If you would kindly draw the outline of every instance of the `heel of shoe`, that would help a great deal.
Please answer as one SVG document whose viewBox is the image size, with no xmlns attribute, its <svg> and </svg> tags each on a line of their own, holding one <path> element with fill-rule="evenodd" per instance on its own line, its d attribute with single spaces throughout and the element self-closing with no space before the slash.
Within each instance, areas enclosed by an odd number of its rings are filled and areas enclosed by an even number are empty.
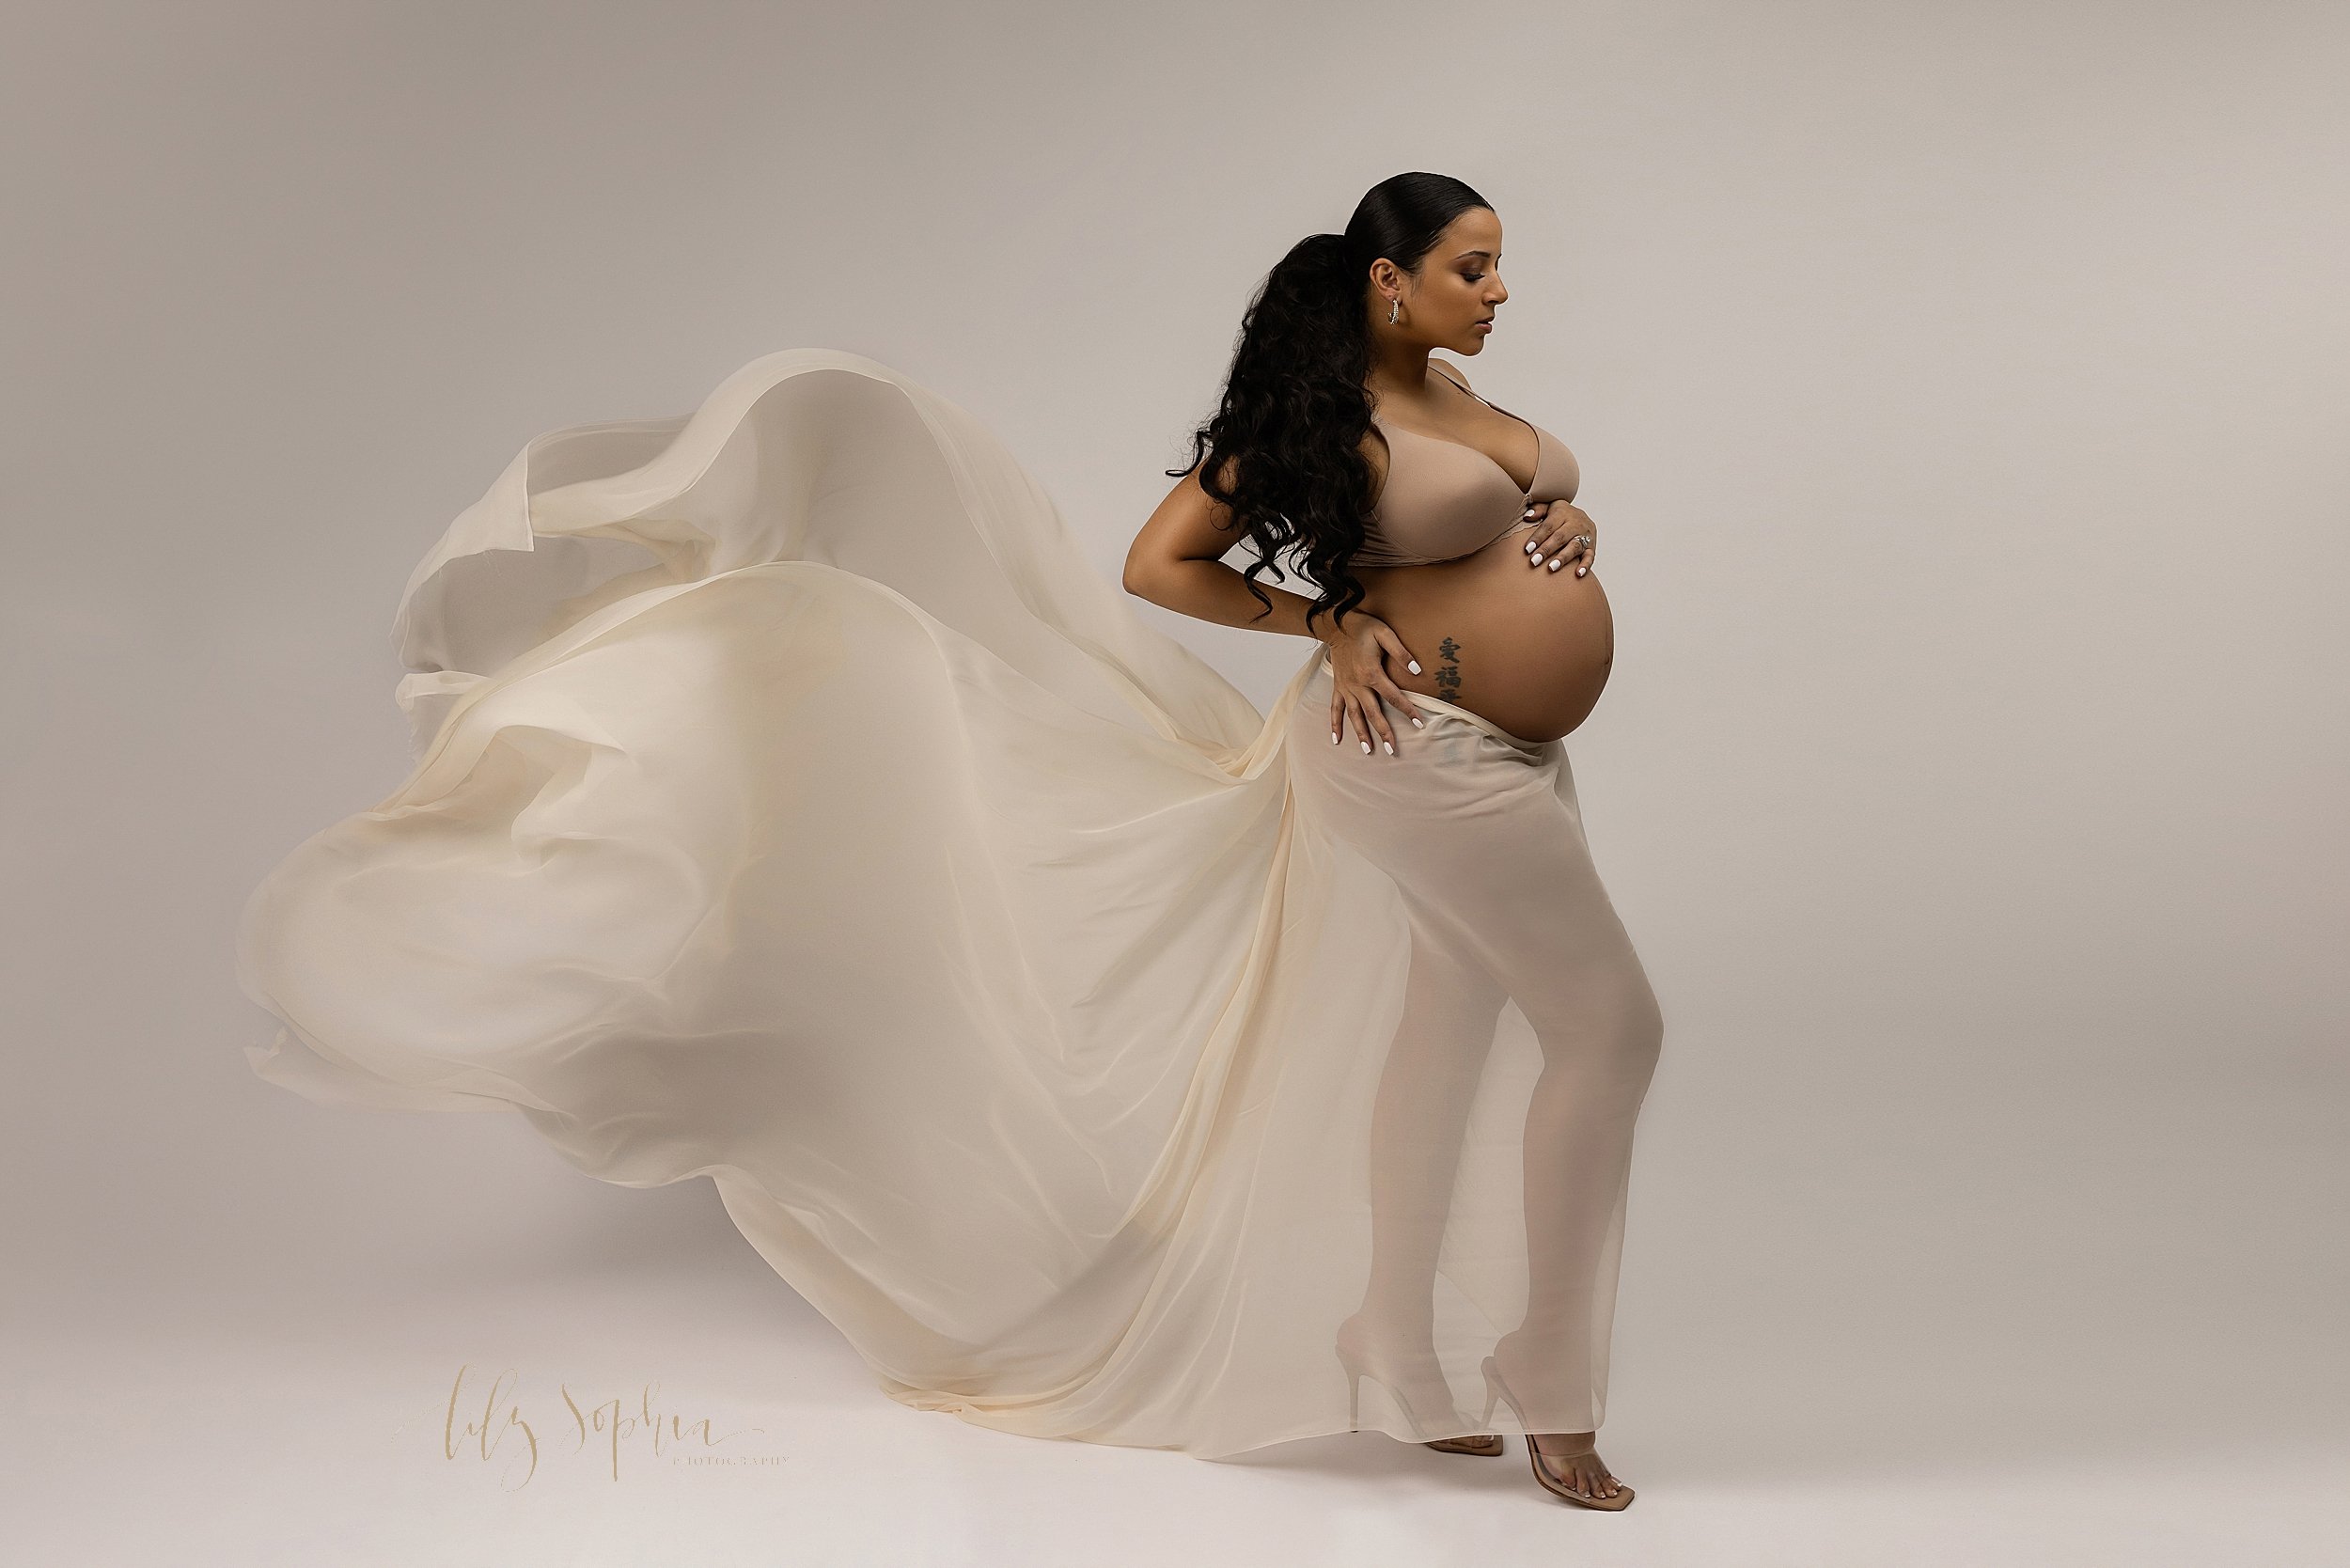
<svg viewBox="0 0 2350 1568">
<path fill-rule="evenodd" d="M 1488 1392 L 1488 1402 L 1480 1417 L 1480 1425 L 1490 1425 L 1495 1409 L 1507 1395 L 1507 1390 L 1499 1381 L 1496 1358 L 1489 1355 L 1483 1359 L 1481 1370 Z M 1513 1399 L 1511 1403 L 1513 1414 L 1517 1414 L 1517 1407 Z M 1524 1426 L 1522 1416 L 1520 1421 L 1522 1431 Z"/>
<path fill-rule="evenodd" d="M 1348 1358 L 1342 1347 L 1337 1355 L 1349 1378 L 1349 1431 L 1359 1431 L 1358 1412 L 1359 1408 L 1359 1385 L 1362 1373 Z"/>
<path fill-rule="evenodd" d="M 1416 1388 L 1402 1382 L 1387 1369 L 1370 1359 L 1364 1348 L 1354 1341 L 1357 1319 L 1351 1318 L 1340 1325 L 1335 1348 L 1337 1356 L 1349 1376 L 1350 1429 L 1359 1431 L 1359 1384 L 1366 1376 L 1378 1383 L 1416 1435 L 1421 1431 L 1452 1429 L 1461 1418 L 1440 1370 L 1431 1357 L 1424 1385 Z"/>
</svg>

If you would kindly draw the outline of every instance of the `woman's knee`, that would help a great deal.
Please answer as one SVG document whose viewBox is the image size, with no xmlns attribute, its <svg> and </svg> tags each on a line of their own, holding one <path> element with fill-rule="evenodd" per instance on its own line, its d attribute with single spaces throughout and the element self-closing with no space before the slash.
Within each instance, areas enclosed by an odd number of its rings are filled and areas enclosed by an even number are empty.
<svg viewBox="0 0 2350 1568">
<path fill-rule="evenodd" d="M 1628 956 L 1625 964 L 1596 974 L 1586 972 L 1577 982 L 1560 988 L 1526 1011 L 1529 1022 L 1547 1045 L 1569 1051 L 1585 1065 L 1618 1080 L 1646 1082 L 1660 1059 L 1665 1028 L 1660 1003 L 1637 960 Z"/>
<path fill-rule="evenodd" d="M 1637 1069 L 1644 1078 L 1653 1073 L 1660 1058 L 1665 1028 L 1660 1002 L 1643 972 L 1635 969 L 1636 983 L 1629 988 L 1625 1027 L 1622 1032 L 1622 1047 L 1627 1066 Z"/>
</svg>

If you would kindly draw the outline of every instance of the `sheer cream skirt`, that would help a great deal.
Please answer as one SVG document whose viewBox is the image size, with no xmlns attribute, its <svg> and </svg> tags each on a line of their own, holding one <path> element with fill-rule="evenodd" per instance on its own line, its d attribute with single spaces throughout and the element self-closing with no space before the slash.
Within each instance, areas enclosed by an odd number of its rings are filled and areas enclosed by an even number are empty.
<svg viewBox="0 0 2350 1568">
<path fill-rule="evenodd" d="M 255 890 L 237 933 L 239 981 L 283 1027 L 250 1057 L 261 1076 L 329 1105 L 520 1113 L 576 1168 L 625 1186 L 710 1176 L 741 1232 L 854 1346 L 892 1399 L 1014 1434 L 1182 1450 L 1205 1459 L 1352 1427 L 1409 1438 L 1600 1425 L 1634 1122 L 1662 1036 L 1658 1008 L 1586 849 L 1562 741 L 1531 745 L 1434 698 L 1393 758 L 1331 745 L 1319 646 L 1265 714 L 1093 571 L 1049 499 L 970 416 L 882 365 L 837 351 L 793 350 L 746 365 L 689 416 L 559 431 L 533 441 L 416 569 L 395 622 L 416 762 L 393 794 L 304 840 Z"/>
<path fill-rule="evenodd" d="M 1447 1389 L 1464 1384 L 1512 1401 L 1534 1433 L 1594 1431 L 1604 1419 L 1608 1350 L 1634 1129 L 1662 1043 L 1662 1015 L 1642 966 L 1591 863 L 1564 741 L 1526 741 L 1456 703 L 1415 694 L 1426 728 L 1398 722 L 1395 756 L 1330 744 L 1328 665 L 1318 659 L 1290 719 L 1292 790 L 1303 824 L 1387 878 L 1409 929 L 1399 962 L 1407 977 L 1393 1027 L 1369 1066 L 1377 1079 L 1364 1152 L 1371 1248 L 1355 1335 L 1386 1348 L 1406 1415 L 1440 1419 Z M 1497 1361 L 1490 1386 L 1481 1376 L 1487 1353 Z"/>
</svg>

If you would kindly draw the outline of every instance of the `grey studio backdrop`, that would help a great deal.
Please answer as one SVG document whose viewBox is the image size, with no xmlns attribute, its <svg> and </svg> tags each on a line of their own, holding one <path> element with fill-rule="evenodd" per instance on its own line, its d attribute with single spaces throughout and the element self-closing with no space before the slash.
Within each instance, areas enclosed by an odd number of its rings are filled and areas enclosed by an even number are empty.
<svg viewBox="0 0 2350 1568">
<path fill-rule="evenodd" d="M 1655 1513 L 1674 1492 L 1848 1498 L 1922 1481 L 2340 1474 L 2344 1359 L 2345 579 L 2350 15 L 2326 5 L 1291 5 L 917 7 L 213 4 L 14 6 L 0 50 L 6 440 L 7 1313 L 21 1540 L 136 1560 L 130 1482 L 247 1542 L 270 1541 L 272 1460 L 203 1435 L 346 1419 L 378 1434 L 312 1474 L 359 1498 L 406 1485 L 392 1428 L 439 1414 L 432 1372 L 337 1384 L 327 1415 L 298 1396 L 342 1352 L 415 1366 L 588 1352 L 534 1301 L 550 1300 L 771 1433 L 815 1398 L 807 1447 L 846 1420 L 951 1426 L 890 1405 L 728 1229 L 704 1184 L 626 1192 L 561 1167 L 518 1121 L 327 1112 L 250 1078 L 241 1051 L 272 1028 L 233 987 L 230 932 L 250 886 L 301 838 L 389 792 L 408 765 L 387 623 L 415 560 L 538 431 L 687 410 L 740 363 L 803 343 L 869 353 L 972 410 L 1044 481 L 1106 577 L 1181 462 L 1262 270 L 1398 169 L 1458 174 L 1499 209 L 1511 297 L 1473 379 L 1576 449 L 1620 639 L 1612 687 L 1570 747 L 1598 862 L 1663 999 L 1669 1032 L 1636 1158 L 1607 1451 Z M 1267 706 L 1305 646 L 1136 605 Z M 2247 1561 L 2313 1549 L 2285 1514 L 2229 1526 Z M 1008 1477 L 1043 1446 L 974 1435 Z M 763 1354 L 796 1356 L 794 1381 L 755 1383 Z"/>
</svg>

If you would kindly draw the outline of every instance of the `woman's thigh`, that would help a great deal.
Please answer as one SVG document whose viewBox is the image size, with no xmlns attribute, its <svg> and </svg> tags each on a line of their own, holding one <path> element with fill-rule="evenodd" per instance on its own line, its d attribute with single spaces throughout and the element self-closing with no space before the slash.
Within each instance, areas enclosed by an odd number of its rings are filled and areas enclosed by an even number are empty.
<svg viewBox="0 0 2350 1568">
<path fill-rule="evenodd" d="M 1429 709 L 1427 729 L 1398 725 L 1397 756 L 1330 745 L 1326 733 L 1327 675 L 1308 684 L 1292 731 L 1292 789 L 1316 827 L 1353 848 L 1395 881 L 1412 911 L 1414 923 L 1502 987 L 1540 1034 L 1556 1041 L 1606 1039 L 1629 1071 L 1653 1055 L 1662 1029 L 1655 998 L 1632 942 L 1599 877 L 1583 831 L 1562 747 L 1555 741 L 1532 752 L 1491 734 L 1453 713 Z"/>
</svg>

